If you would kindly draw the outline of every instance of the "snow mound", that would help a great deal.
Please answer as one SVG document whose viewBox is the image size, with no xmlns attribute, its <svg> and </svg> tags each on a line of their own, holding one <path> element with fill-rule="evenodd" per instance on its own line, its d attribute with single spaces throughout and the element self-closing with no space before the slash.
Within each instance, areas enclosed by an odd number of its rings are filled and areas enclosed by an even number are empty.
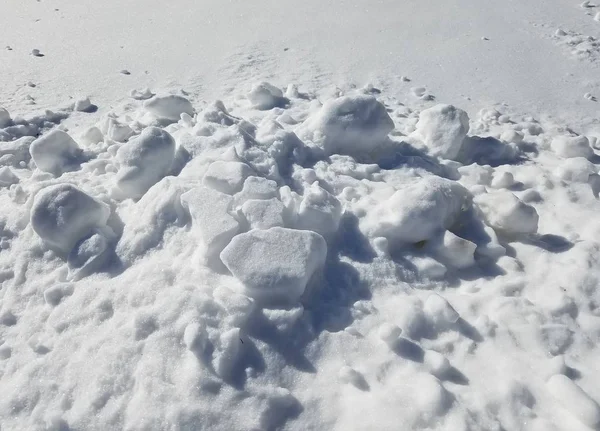
<svg viewBox="0 0 600 431">
<path fill-rule="evenodd" d="M 221 257 L 222 261 L 235 277 L 243 283 L 247 295 L 261 302 L 271 302 L 294 303 L 303 295 L 308 282 L 316 271 L 323 266 L 327 253 L 327 246 L 323 237 L 316 233 L 308 231 L 301 231 L 278 227 L 265 230 L 253 230 L 236 236 L 222 252 Z"/>
<path fill-rule="evenodd" d="M 553 151 L 558 155 L 565 158 L 570 158 L 579 157 L 590 158 L 594 153 L 590 146 L 588 138 L 585 136 L 560 136 L 553 139 L 551 146 Z"/>
<path fill-rule="evenodd" d="M 488 224 L 495 229 L 499 231 L 511 234 L 529 234 L 537 232 L 539 216 L 535 208 L 522 202 L 513 193 L 506 191 L 499 191 L 490 193 L 482 193 L 475 197 L 474 201 L 482 212 Z"/>
<path fill-rule="evenodd" d="M 166 95 L 162 96 L 158 95 L 144 102 L 144 108 L 153 115 L 158 118 L 177 122 L 184 113 L 190 116 L 194 116 L 195 112 L 193 107 L 189 100 L 182 96 L 174 95 Z"/>
<path fill-rule="evenodd" d="M 461 214 L 469 205 L 470 195 L 466 189 L 457 182 L 437 177 L 425 177 L 398 190 L 389 198 L 375 206 L 361 221 L 361 229 L 372 237 L 386 237 L 391 244 L 414 243 L 431 239 L 436 232 L 450 228 L 459 218 Z"/>
<path fill-rule="evenodd" d="M 240 191 L 244 185 L 245 180 L 253 174 L 252 170 L 247 164 L 239 162 L 219 161 L 214 161 L 209 167 L 203 179 L 203 184 L 225 194 L 232 195 Z"/>
<path fill-rule="evenodd" d="M 71 184 L 59 184 L 46 187 L 37 193 L 34 200 L 30 215 L 32 228 L 45 243 L 61 252 L 68 253 L 80 239 L 91 233 L 93 229 L 105 227 L 111 210 L 108 205 L 95 199 Z"/>
<path fill-rule="evenodd" d="M 430 108 L 426 109 L 421 112 L 419 116 L 419 120 L 416 125 L 415 136 L 422 140 L 431 155 L 452 160 L 456 159 L 462 147 L 465 138 L 469 130 L 469 118 L 466 112 L 451 105 L 440 104 Z"/>
<path fill-rule="evenodd" d="M 348 155 L 367 154 L 381 145 L 385 140 L 394 127 L 393 121 L 388 114 L 384 105 L 371 96 L 359 95 L 355 96 L 346 96 L 325 102 L 321 109 L 307 119 L 298 130 L 299 137 L 311 140 L 322 148 L 327 155 L 338 153 Z"/>
<path fill-rule="evenodd" d="M 32 158 L 38 168 L 42 171 L 50 173 L 56 176 L 60 176 L 63 172 L 74 169 L 81 163 L 82 151 L 70 135 L 61 130 L 53 130 L 35 140 L 30 146 L 29 150 Z"/>
<path fill-rule="evenodd" d="M 176 145 L 174 139 L 167 131 L 154 127 L 148 127 L 136 138 L 122 145 L 117 151 L 116 158 L 120 164 L 119 172 L 116 177 L 116 186 L 120 194 L 125 198 L 139 198 L 145 194 L 151 186 L 155 184 L 169 172 L 173 163 Z"/>
</svg>

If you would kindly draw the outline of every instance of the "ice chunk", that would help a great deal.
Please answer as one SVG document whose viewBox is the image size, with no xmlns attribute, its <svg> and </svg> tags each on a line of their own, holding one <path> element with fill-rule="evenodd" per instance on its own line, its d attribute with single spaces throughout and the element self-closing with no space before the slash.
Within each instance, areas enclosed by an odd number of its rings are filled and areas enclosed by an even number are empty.
<svg viewBox="0 0 600 431">
<path fill-rule="evenodd" d="M 176 95 L 167 95 L 163 96 L 156 96 L 144 102 L 144 108 L 156 117 L 169 120 L 174 122 L 179 120 L 182 113 L 185 113 L 191 116 L 193 116 L 195 112 L 189 100 L 184 97 Z"/>
<path fill-rule="evenodd" d="M 536 233 L 538 228 L 538 221 L 539 217 L 537 211 L 533 207 L 526 204 L 519 200 L 513 193 L 506 191 L 499 191 L 491 193 L 484 193 L 475 197 L 474 201 L 479 207 L 483 213 L 489 225 L 495 229 L 509 233 L 516 234 L 523 234 Z"/>
<path fill-rule="evenodd" d="M 4 128 L 9 126 L 12 124 L 12 120 L 10 115 L 8 111 L 4 108 L 0 106 L 0 128 Z"/>
<path fill-rule="evenodd" d="M 267 200 L 260 200 L 252 199 L 245 202 L 242 206 L 241 210 L 251 229 L 267 229 L 278 226 L 284 227 L 283 214 L 285 207 L 282 202 L 276 198 L 272 198 Z"/>
<path fill-rule="evenodd" d="M 126 198 L 140 198 L 155 184 L 169 172 L 175 156 L 175 141 L 169 133 L 156 127 L 148 127 L 138 137 L 123 145 L 118 150 L 116 156 L 121 165 L 116 177 L 116 185 L 122 196 Z"/>
<path fill-rule="evenodd" d="M 205 255 L 209 264 L 213 264 L 215 259 L 218 259 L 220 253 L 231 240 L 239 231 L 239 223 L 229 213 L 234 199 L 230 196 L 209 188 L 203 186 L 199 186 L 181 195 L 181 202 L 184 208 L 188 210 L 191 216 L 194 228 L 198 230 L 206 248 Z"/>
<path fill-rule="evenodd" d="M 19 181 L 19 179 L 10 168 L 5 166 L 5 167 L 0 168 L 0 187 L 9 187 L 13 184 L 17 184 Z"/>
<path fill-rule="evenodd" d="M 549 391 L 561 405 L 569 411 L 584 424 L 595 430 L 600 424 L 600 405 L 594 400 L 574 382 L 566 376 L 561 374 L 557 374 L 549 378 L 546 384 Z"/>
<path fill-rule="evenodd" d="M 70 251 L 78 240 L 91 233 L 94 228 L 101 228 L 105 226 L 110 214 L 110 209 L 108 205 L 95 199 L 71 184 L 59 184 L 46 187 L 35 196 L 31 212 L 31 223 L 34 230 L 47 244 L 54 248 L 66 253 Z"/>
<path fill-rule="evenodd" d="M 590 161 L 583 157 L 574 157 L 562 161 L 562 163 L 555 169 L 554 174 L 562 180 L 567 181 L 579 182 L 583 183 L 588 182 L 590 175 L 596 173 L 595 166 Z"/>
<path fill-rule="evenodd" d="M 203 179 L 203 184 L 225 194 L 232 195 L 242 190 L 245 180 L 253 174 L 252 170 L 247 164 L 239 162 L 215 161 L 209 167 Z"/>
<path fill-rule="evenodd" d="M 301 137 L 310 138 L 321 145 L 328 155 L 336 153 L 350 155 L 368 153 L 379 146 L 394 128 L 394 123 L 388 114 L 384 105 L 379 102 L 373 96 L 359 95 L 357 96 L 346 96 L 327 101 L 320 110 L 313 114 L 304 122 L 299 131 Z"/>
<path fill-rule="evenodd" d="M 338 199 L 319 186 L 318 182 L 314 182 L 311 186 L 306 188 L 298 210 L 296 226 L 299 229 L 312 230 L 324 236 L 337 232 L 341 218 L 342 208 Z"/>
<path fill-rule="evenodd" d="M 440 259 L 448 265 L 459 269 L 463 269 L 473 265 L 475 262 L 474 257 L 474 253 L 477 247 L 476 245 L 470 241 L 461 238 L 449 231 L 445 231 L 442 244 L 436 251 Z"/>
<path fill-rule="evenodd" d="M 456 182 L 437 177 L 425 177 L 417 182 L 406 186 L 394 193 L 391 197 L 375 206 L 372 210 L 368 211 L 366 216 L 361 222 L 361 229 L 374 237 L 386 237 L 390 242 L 415 243 L 430 239 L 436 232 L 450 227 L 456 222 L 463 210 L 469 203 L 469 192 L 462 186 Z"/>
<path fill-rule="evenodd" d="M 445 330 L 457 322 L 460 316 L 456 311 L 449 303 L 446 299 L 437 294 L 431 294 L 425 302 L 423 310 L 425 314 L 437 330 Z"/>
<path fill-rule="evenodd" d="M 284 105 L 285 99 L 282 90 L 265 81 L 254 86 L 248 94 L 247 96 L 254 108 L 262 110 L 267 110 Z"/>
<path fill-rule="evenodd" d="M 559 136 L 554 138 L 551 145 L 553 151 L 558 155 L 565 158 L 580 157 L 589 158 L 594 155 L 593 151 L 586 136 Z"/>
<path fill-rule="evenodd" d="M 37 167 L 42 171 L 51 173 L 56 176 L 60 176 L 64 172 L 78 166 L 81 160 L 82 151 L 70 135 L 61 130 L 55 129 L 35 140 L 29 148 L 31 156 Z"/>
<path fill-rule="evenodd" d="M 267 230 L 253 230 L 235 237 L 221 254 L 221 259 L 234 276 L 242 282 L 248 295 L 258 300 L 290 302 L 294 302 L 302 296 L 308 282 L 312 276 L 324 263 L 327 252 L 327 246 L 324 238 L 315 232 L 293 230 L 279 227 L 275 227 Z"/>
<path fill-rule="evenodd" d="M 469 118 L 466 112 L 451 105 L 440 104 L 431 108 L 425 109 L 420 113 L 419 120 L 416 126 L 415 136 L 421 139 L 428 148 L 432 155 L 447 159 L 455 159 L 460 151 L 464 140 L 469 130 Z"/>
</svg>

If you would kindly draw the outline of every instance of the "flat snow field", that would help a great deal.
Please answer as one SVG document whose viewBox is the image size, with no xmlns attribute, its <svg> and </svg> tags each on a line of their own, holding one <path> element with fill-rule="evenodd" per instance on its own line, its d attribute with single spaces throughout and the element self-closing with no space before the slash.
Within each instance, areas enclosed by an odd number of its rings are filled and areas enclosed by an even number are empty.
<svg viewBox="0 0 600 431">
<path fill-rule="evenodd" d="M 404 431 L 409 430 L 488 431 L 600 431 L 600 2 L 571 0 L 435 1 L 429 0 L 246 1 L 186 0 L 0 0 L 0 430 Z"/>
</svg>

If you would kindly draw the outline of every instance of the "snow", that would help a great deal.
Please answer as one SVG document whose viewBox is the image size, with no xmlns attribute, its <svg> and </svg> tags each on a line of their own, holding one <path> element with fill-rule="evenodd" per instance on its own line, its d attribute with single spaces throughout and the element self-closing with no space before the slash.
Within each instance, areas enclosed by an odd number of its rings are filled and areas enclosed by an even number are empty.
<svg viewBox="0 0 600 431">
<path fill-rule="evenodd" d="M 537 0 L 488 3 L 454 0 L 442 7 L 424 2 L 371 1 L 231 2 L 225 8 L 205 0 L 177 0 L 167 9 L 157 1 L 5 1 L 0 18 L 6 48 L 0 50 L 0 383 L 0 426 L 2 430 L 42 429 L 365 430 L 530 430 L 581 431 L 600 427 L 598 371 L 600 248 L 597 97 L 600 93 L 597 3 L 564 2 L 550 6 Z"/>
</svg>

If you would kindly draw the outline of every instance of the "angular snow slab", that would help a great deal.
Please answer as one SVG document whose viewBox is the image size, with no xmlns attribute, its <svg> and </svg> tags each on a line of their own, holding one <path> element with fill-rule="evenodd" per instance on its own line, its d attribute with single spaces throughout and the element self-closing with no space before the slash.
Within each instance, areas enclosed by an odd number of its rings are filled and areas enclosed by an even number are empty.
<svg viewBox="0 0 600 431">
<path fill-rule="evenodd" d="M 451 105 L 440 104 L 430 108 L 426 109 L 421 112 L 416 127 L 415 135 L 421 139 L 428 148 L 431 155 L 447 159 L 455 159 L 460 151 L 463 141 L 469 130 L 469 118 L 466 112 Z"/>
<path fill-rule="evenodd" d="M 50 173 L 58 177 L 66 170 L 77 165 L 81 156 L 82 152 L 75 141 L 66 132 L 56 129 L 42 136 L 34 141 L 29 148 L 31 156 L 38 168 L 42 171 Z"/>
<path fill-rule="evenodd" d="M 125 198 L 141 198 L 148 190 L 168 173 L 174 160 L 176 143 L 173 138 L 168 132 L 156 127 L 148 127 L 136 138 L 119 147 L 116 158 L 122 164 L 116 177 L 116 186 Z"/>
<path fill-rule="evenodd" d="M 253 173 L 251 168 L 245 163 L 229 161 L 214 161 L 209 167 L 203 179 L 203 184 L 225 194 L 232 195 L 242 190 L 245 180 Z"/>
<path fill-rule="evenodd" d="M 481 194 L 475 197 L 474 201 L 480 208 L 490 226 L 498 230 L 514 234 L 528 234 L 537 232 L 539 216 L 535 208 L 522 202 L 513 193 L 506 191 L 498 191 L 500 192 L 487 193 Z"/>
<path fill-rule="evenodd" d="M 217 259 L 223 249 L 239 231 L 239 223 L 229 213 L 234 199 L 230 196 L 204 186 L 200 186 L 193 189 L 181 195 L 181 202 L 184 208 L 188 210 L 191 216 L 194 228 L 199 231 L 206 248 L 206 255 L 209 260 Z"/>
<path fill-rule="evenodd" d="M 308 118 L 301 127 L 302 131 L 313 135 L 313 139 L 321 144 L 327 155 L 336 153 L 350 155 L 361 153 L 367 153 L 378 146 L 394 128 L 394 123 L 388 114 L 384 105 L 371 96 L 359 95 L 341 97 L 337 99 L 327 101 L 319 111 Z"/>
<path fill-rule="evenodd" d="M 43 188 L 35 197 L 31 211 L 31 223 L 35 232 L 50 246 L 63 252 L 69 252 L 78 240 L 90 233 L 94 228 L 105 226 L 110 214 L 110 209 L 108 205 L 95 199 L 71 184 L 59 184 Z"/>
<path fill-rule="evenodd" d="M 191 116 L 194 116 L 194 110 L 189 100 L 184 97 L 176 95 L 167 95 L 165 96 L 157 96 L 144 102 L 144 108 L 156 117 L 173 121 L 178 121 L 182 113 L 185 113 Z"/>
<path fill-rule="evenodd" d="M 267 230 L 253 230 L 235 237 L 221 254 L 221 259 L 231 273 L 243 283 L 246 289 L 246 294 L 258 300 L 270 301 L 295 302 L 302 296 L 308 282 L 317 269 L 324 264 L 327 253 L 327 246 L 323 237 L 315 232 L 303 231 L 275 227 Z"/>
<path fill-rule="evenodd" d="M 361 222 L 361 230 L 365 231 L 373 237 L 384 237 L 393 242 L 406 243 L 413 243 L 430 239 L 437 231 L 449 228 L 455 223 L 465 206 L 469 204 L 470 196 L 467 190 L 463 186 L 456 182 L 437 177 L 426 177 L 397 191 L 388 199 L 374 207 Z"/>
<path fill-rule="evenodd" d="M 283 213 L 285 208 L 282 202 L 276 198 L 272 198 L 267 200 L 262 200 L 252 199 L 245 202 L 242 206 L 241 210 L 248 223 L 252 229 L 267 229 L 278 226 L 282 227 L 284 226 Z"/>
</svg>

